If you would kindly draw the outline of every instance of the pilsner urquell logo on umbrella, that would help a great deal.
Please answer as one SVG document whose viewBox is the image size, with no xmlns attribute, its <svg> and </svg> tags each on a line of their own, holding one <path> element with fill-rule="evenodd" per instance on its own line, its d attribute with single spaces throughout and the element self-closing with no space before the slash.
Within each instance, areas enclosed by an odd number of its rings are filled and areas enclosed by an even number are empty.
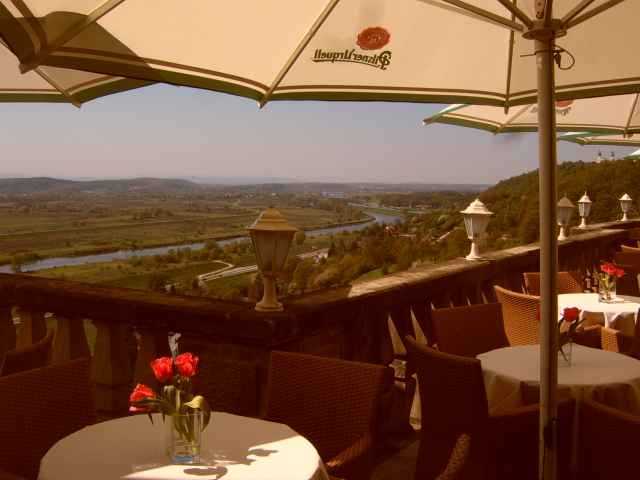
<svg viewBox="0 0 640 480">
<path fill-rule="evenodd" d="M 390 64 L 392 54 L 390 50 L 385 50 L 379 53 L 370 54 L 352 48 L 348 48 L 343 50 L 332 50 L 316 49 L 313 56 L 312 61 L 317 63 L 324 62 L 328 62 L 332 63 L 339 62 L 355 63 L 370 66 L 385 71 Z M 368 27 L 361 31 L 356 38 L 356 44 L 364 51 L 380 50 L 389 43 L 391 36 L 389 32 L 383 27 Z"/>
</svg>

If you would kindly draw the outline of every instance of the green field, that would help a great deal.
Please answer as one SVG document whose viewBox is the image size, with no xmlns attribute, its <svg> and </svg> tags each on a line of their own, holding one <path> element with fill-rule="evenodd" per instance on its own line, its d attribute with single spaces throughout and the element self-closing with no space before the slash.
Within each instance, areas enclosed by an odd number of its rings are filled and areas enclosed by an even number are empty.
<svg viewBox="0 0 640 480">
<path fill-rule="evenodd" d="M 36 275 L 51 278 L 56 278 L 91 283 L 97 283 L 112 286 L 141 289 L 147 289 L 153 276 L 161 274 L 165 277 L 169 283 L 180 283 L 188 287 L 197 275 L 217 270 L 227 265 L 218 261 L 193 263 L 154 269 L 147 269 L 132 266 L 129 262 L 114 261 L 114 262 L 99 263 L 55 268 L 38 271 Z"/>
<path fill-rule="evenodd" d="M 17 256 L 36 255 L 41 258 L 61 256 L 75 256 L 119 250 L 151 247 L 176 244 L 182 244 L 245 234 L 247 226 L 253 222 L 264 207 L 245 207 L 216 204 L 209 205 L 205 202 L 199 205 L 199 211 L 194 212 L 192 208 L 179 202 L 148 202 L 143 207 L 128 204 L 112 206 L 108 209 L 83 208 L 74 204 L 66 209 L 60 206 L 48 210 L 31 212 L 0 205 L 0 263 L 9 263 Z M 280 208 L 290 223 L 300 228 L 306 228 L 334 223 L 339 219 L 332 211 L 310 208 Z M 161 210 L 155 217 L 147 218 L 148 213 L 155 210 Z"/>
</svg>

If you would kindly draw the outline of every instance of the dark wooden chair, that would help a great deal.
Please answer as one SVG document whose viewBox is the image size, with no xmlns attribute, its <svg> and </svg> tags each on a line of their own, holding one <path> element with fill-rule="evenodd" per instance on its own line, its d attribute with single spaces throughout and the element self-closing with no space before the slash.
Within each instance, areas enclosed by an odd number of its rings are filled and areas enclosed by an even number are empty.
<svg viewBox="0 0 640 480">
<path fill-rule="evenodd" d="M 49 363 L 51 356 L 51 350 L 54 332 L 50 329 L 42 339 L 35 343 L 25 347 L 7 351 L 5 355 L 4 360 L 0 366 L 0 376 L 8 375 L 28 370 L 45 367 Z"/>
<path fill-rule="evenodd" d="M 438 349 L 444 352 L 469 357 L 475 357 L 480 354 L 499 348 L 509 346 L 504 327 L 501 304 L 497 303 L 491 303 L 449 308 L 434 309 L 431 317 Z"/>
<path fill-rule="evenodd" d="M 369 479 L 373 465 L 373 450 L 383 395 L 390 390 L 393 380 L 393 369 L 384 366 L 288 352 L 272 352 L 267 397 L 266 419 L 286 424 L 311 441 L 317 449 L 331 476 L 351 480 Z"/>
<path fill-rule="evenodd" d="M 558 294 L 579 293 L 584 292 L 584 288 L 580 279 L 580 273 L 565 271 L 557 273 L 557 288 Z M 535 296 L 540 296 L 540 272 L 525 272 L 523 275 L 527 294 Z"/>
<path fill-rule="evenodd" d="M 446 470 L 461 435 L 469 435 L 473 440 L 465 457 L 465 470 L 474 473 L 472 478 L 495 479 L 537 479 L 538 461 L 538 437 L 539 405 L 529 405 L 490 415 L 480 360 L 448 354 L 417 343 L 413 338 L 407 336 L 406 341 L 409 357 L 416 369 L 420 390 L 422 426 L 415 478 L 419 480 L 433 480 Z M 574 400 L 562 400 L 559 407 L 559 428 L 564 431 L 571 432 L 574 407 Z M 568 473 L 569 461 L 560 464 L 560 473 Z M 570 451 L 570 445 L 560 445 L 562 450 Z M 571 434 L 562 437 L 570 442 Z"/>
<path fill-rule="evenodd" d="M 580 440 L 579 445 L 579 462 L 580 469 L 578 478 L 586 480 L 620 479 L 637 478 L 638 464 L 637 455 L 637 447 L 640 443 L 640 417 L 612 408 L 592 399 L 585 399 L 579 409 Z"/>
<path fill-rule="evenodd" d="M 86 358 L 0 377 L 0 396 L 1 400 L 0 425 L 0 469 L 17 476 L 35 480 L 38 474 L 40 461 L 51 446 L 61 439 L 95 421 L 94 390 L 90 380 L 90 359 Z"/>
</svg>

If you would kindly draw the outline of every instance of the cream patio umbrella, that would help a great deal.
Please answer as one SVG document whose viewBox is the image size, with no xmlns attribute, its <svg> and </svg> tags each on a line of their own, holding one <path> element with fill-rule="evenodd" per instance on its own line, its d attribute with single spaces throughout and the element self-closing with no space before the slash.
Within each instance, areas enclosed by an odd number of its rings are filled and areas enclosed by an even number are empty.
<svg viewBox="0 0 640 480">
<path fill-rule="evenodd" d="M 636 27 L 640 12 L 640 0 L 409 0 L 240 0 L 223 2 L 212 0 L 0 0 L 0 33 L 20 59 L 23 72 L 44 65 L 78 69 L 222 91 L 251 98 L 263 104 L 271 100 L 376 100 L 451 103 L 455 102 L 509 106 L 538 102 L 539 121 L 541 236 L 541 437 L 544 447 L 540 451 L 545 479 L 554 478 L 557 363 L 555 334 L 557 250 L 555 231 L 556 177 L 555 100 L 640 92 L 640 62 L 633 61 L 637 53 Z M 555 43 L 562 36 L 561 47 Z"/>
<path fill-rule="evenodd" d="M 635 151 L 634 152 L 624 158 L 639 159 L 640 159 L 640 149 Z"/>
<path fill-rule="evenodd" d="M 558 137 L 563 140 L 578 139 L 587 136 L 594 138 L 606 134 L 618 135 L 622 139 L 640 131 L 640 109 L 639 94 L 629 94 L 592 98 L 556 101 L 555 109 L 556 115 L 556 130 L 571 133 Z M 422 120 L 424 124 L 439 123 L 458 125 L 481 129 L 494 133 L 535 132 L 538 128 L 538 108 L 537 104 L 513 107 L 507 112 L 500 108 L 490 106 L 454 104 L 447 107 L 435 114 Z"/>
<path fill-rule="evenodd" d="M 593 145 L 616 146 L 627 146 L 631 147 L 636 146 L 640 146 L 640 135 L 618 135 L 596 134 L 589 132 L 570 132 L 559 136 L 558 135 L 558 140 L 570 142 L 585 146 Z"/>
<path fill-rule="evenodd" d="M 25 74 L 20 74 L 16 57 L 0 42 L 0 102 L 60 102 L 73 104 L 78 107 L 83 103 L 98 97 L 147 85 L 151 82 L 54 67 L 43 66 Z"/>
</svg>

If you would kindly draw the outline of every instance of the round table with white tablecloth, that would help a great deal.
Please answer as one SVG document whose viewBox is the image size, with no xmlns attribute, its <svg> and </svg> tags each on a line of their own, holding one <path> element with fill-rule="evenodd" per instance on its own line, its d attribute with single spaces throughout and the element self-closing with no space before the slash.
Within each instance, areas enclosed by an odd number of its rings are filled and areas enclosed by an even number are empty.
<svg viewBox="0 0 640 480">
<path fill-rule="evenodd" d="M 203 431 L 201 465 L 171 465 L 165 454 L 165 427 L 160 416 L 156 414 L 152 425 L 146 415 L 129 416 L 96 424 L 85 428 L 61 440 L 52 447 L 41 461 L 39 480 L 78 479 L 107 480 L 125 479 L 132 480 L 174 480 L 188 478 L 196 478 L 204 480 L 254 480 L 258 479 L 289 480 L 328 480 L 328 475 L 317 452 L 311 443 L 287 426 L 282 424 L 217 412 L 213 412 L 209 426 Z"/>
<path fill-rule="evenodd" d="M 570 366 L 563 365 L 559 360 L 558 375 L 558 386 L 570 388 L 573 397 L 579 401 L 586 396 L 590 396 L 595 389 L 605 392 L 610 406 L 634 413 L 640 413 L 640 361 L 617 353 L 590 348 L 573 344 L 572 349 L 572 358 Z M 540 375 L 540 345 L 528 345 L 497 349 L 477 356 L 481 362 L 489 405 L 492 410 L 498 410 L 515 407 L 521 405 L 521 383 L 539 383 Z"/>
<path fill-rule="evenodd" d="M 576 293 L 574 294 L 562 294 L 558 295 L 558 312 L 560 316 L 565 308 L 576 307 L 585 312 L 604 314 L 605 326 L 625 331 L 633 335 L 633 324 L 637 319 L 638 310 L 640 309 L 640 298 L 631 296 L 620 295 L 611 303 L 600 302 L 597 293 Z M 626 321 L 631 319 L 630 324 Z"/>
</svg>

